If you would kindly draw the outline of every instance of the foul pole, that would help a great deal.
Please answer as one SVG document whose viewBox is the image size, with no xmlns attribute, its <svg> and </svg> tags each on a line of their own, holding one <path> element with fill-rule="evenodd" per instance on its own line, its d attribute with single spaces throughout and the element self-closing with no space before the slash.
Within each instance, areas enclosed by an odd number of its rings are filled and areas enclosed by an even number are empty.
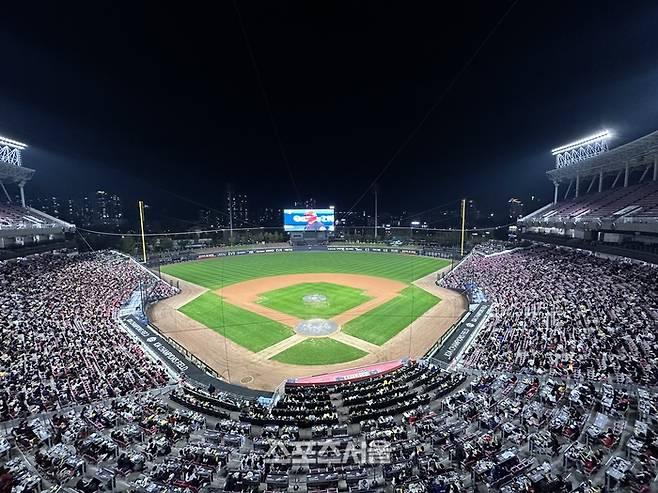
<svg viewBox="0 0 658 493">
<path fill-rule="evenodd" d="M 141 199 L 138 203 L 140 220 L 141 235 L 142 245 L 143 261 L 145 264 L 147 260 L 146 245 L 145 241 L 144 220 L 144 203 Z"/>
<path fill-rule="evenodd" d="M 461 204 L 461 239 L 460 256 L 463 257 L 464 253 L 465 226 L 466 203 L 466 199 L 462 199 Z"/>
<path fill-rule="evenodd" d="M 375 242 L 377 239 L 378 230 L 377 232 L 378 223 L 378 192 L 376 187 L 375 186 L 374 195 L 374 234 Z"/>
<path fill-rule="evenodd" d="M 232 241 L 233 235 L 233 199 L 232 190 L 229 186 L 228 195 L 228 204 L 229 220 L 229 224 L 230 238 Z"/>
</svg>

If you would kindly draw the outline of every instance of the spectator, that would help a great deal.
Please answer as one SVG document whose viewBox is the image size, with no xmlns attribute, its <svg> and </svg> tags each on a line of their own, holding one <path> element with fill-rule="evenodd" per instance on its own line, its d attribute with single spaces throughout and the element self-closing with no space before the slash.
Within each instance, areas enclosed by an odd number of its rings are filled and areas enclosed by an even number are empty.
<svg viewBox="0 0 658 493">
<path fill-rule="evenodd" d="M 0 264 L 0 420 L 8 420 L 72 404 L 80 404 L 161 386 L 167 382 L 166 372 L 143 354 L 141 349 L 116 323 L 116 313 L 143 281 L 151 285 L 151 297 L 169 297 L 174 291 L 131 260 L 113 253 L 94 253 L 84 255 L 46 254 Z"/>
</svg>

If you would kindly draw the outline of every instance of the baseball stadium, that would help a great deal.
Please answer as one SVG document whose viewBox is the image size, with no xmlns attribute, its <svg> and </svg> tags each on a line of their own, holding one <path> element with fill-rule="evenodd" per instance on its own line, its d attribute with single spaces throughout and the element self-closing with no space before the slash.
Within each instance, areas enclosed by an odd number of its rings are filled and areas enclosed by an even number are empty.
<svg viewBox="0 0 658 493">
<path fill-rule="evenodd" d="M 631 2 L 548 4 L 508 1 L 387 5 L 383 2 L 235 2 L 192 6 L 87 2 L 82 9 L 67 2 L 28 4 L 7 2 L 0 17 L 4 67 L 0 99 L 0 493 L 658 493 L 658 172 L 656 4 Z"/>
<path fill-rule="evenodd" d="M 136 250 L 130 255 L 113 249 L 89 251 L 71 245 L 74 233 L 103 236 L 21 203 L 4 203 L 0 209 L 2 308 L 0 395 L 0 465 L 12 484 L 37 493 L 43 484 L 54 491 L 217 491 L 386 492 L 397 483 L 401 492 L 478 490 L 514 492 L 517 484 L 534 485 L 538 491 L 572 492 L 599 485 L 610 491 L 633 491 L 656 480 L 652 439 L 658 431 L 658 352 L 654 343 L 658 311 L 657 261 L 650 246 L 658 224 L 658 131 L 611 149 L 606 131 L 553 150 L 556 166 L 547 173 L 554 186 L 554 201 L 508 225 L 508 239 L 475 242 L 466 225 L 466 200 L 461 201 L 461 226 L 451 247 L 420 240 L 421 231 L 405 241 L 345 241 L 337 224 L 335 209 L 284 209 L 280 229 L 288 242 L 250 243 L 155 251 L 159 236 L 147 236 L 145 207 L 139 203 L 141 226 Z M 21 197 L 35 171 L 22 164 L 28 145 L 2 137 L 0 178 L 5 187 L 18 187 Z M 249 240 L 258 231 L 224 231 Z"/>
</svg>

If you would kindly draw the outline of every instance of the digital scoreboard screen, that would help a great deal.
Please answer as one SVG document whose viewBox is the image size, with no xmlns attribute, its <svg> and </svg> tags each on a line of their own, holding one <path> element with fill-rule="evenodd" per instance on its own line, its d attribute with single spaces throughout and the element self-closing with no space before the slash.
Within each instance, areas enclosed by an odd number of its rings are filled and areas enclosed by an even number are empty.
<svg viewBox="0 0 658 493">
<path fill-rule="evenodd" d="M 335 217 L 333 209 L 284 209 L 283 213 L 284 225 L 284 230 L 288 232 L 297 231 L 334 231 Z"/>
</svg>

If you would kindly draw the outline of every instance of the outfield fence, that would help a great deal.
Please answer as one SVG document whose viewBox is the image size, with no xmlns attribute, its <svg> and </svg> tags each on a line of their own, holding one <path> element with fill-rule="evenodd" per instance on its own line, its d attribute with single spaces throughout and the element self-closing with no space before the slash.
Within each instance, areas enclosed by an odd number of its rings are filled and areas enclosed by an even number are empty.
<svg viewBox="0 0 658 493">
<path fill-rule="evenodd" d="M 237 256 L 308 251 L 308 248 L 295 248 L 291 246 L 261 247 L 251 247 L 226 249 L 222 247 L 212 248 L 206 248 L 201 251 L 171 251 L 152 257 L 147 261 L 146 266 L 159 272 L 160 266 L 190 261 Z M 385 246 L 362 244 L 331 244 L 321 247 L 316 247 L 311 251 L 380 253 L 388 253 L 406 255 L 415 255 L 427 257 L 447 259 L 459 262 L 463 258 L 457 248 L 445 247 L 419 247 Z"/>
</svg>

